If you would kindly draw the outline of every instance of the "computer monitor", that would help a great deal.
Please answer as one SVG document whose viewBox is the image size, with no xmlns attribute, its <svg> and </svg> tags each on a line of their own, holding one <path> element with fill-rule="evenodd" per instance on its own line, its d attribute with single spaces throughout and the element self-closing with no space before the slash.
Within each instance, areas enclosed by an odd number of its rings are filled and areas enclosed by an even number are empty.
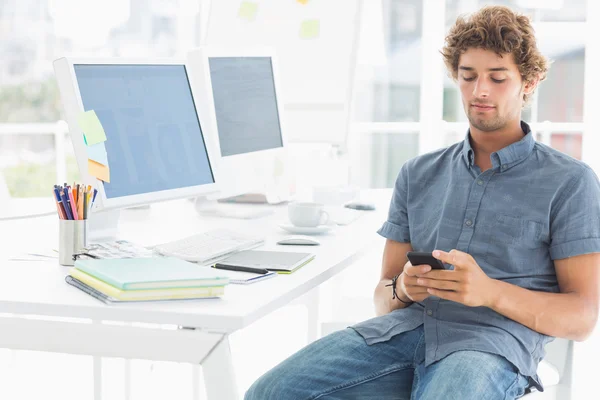
<svg viewBox="0 0 600 400">
<path fill-rule="evenodd" d="M 282 115 L 281 87 L 278 82 L 277 61 L 274 52 L 269 49 L 254 49 L 250 48 L 238 49 L 222 47 L 203 47 L 191 51 L 188 57 L 190 66 L 200 71 L 201 75 L 208 73 L 210 77 L 202 93 L 206 98 L 208 118 L 217 130 L 221 158 L 219 162 L 220 184 L 220 198 L 252 194 L 263 194 L 268 202 L 278 202 L 285 199 L 286 188 L 281 188 L 280 175 L 285 167 L 285 130 Z M 238 196 L 236 201 L 243 201 L 248 196 Z"/>
<path fill-rule="evenodd" d="M 197 74 L 191 74 L 185 62 L 173 60 L 80 59 L 62 58 L 53 62 L 74 149 L 82 180 L 86 183 L 92 183 L 99 191 L 94 207 L 96 211 L 102 209 L 116 209 L 172 199 L 193 197 L 218 191 L 215 165 L 219 155 L 214 134 L 199 116 L 198 108 L 202 106 L 196 103 L 197 82 L 207 78 Z M 95 110 L 106 134 L 105 146 L 110 172 L 110 183 L 97 180 L 88 173 L 88 155 L 82 132 L 78 124 L 78 117 L 83 111 Z"/>
</svg>

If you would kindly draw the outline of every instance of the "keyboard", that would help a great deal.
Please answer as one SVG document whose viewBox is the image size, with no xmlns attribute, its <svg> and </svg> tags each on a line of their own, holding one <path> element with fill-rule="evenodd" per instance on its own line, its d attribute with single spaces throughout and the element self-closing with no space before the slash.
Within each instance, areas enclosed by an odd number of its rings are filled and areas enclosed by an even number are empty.
<svg viewBox="0 0 600 400">
<path fill-rule="evenodd" d="M 232 253 L 257 247 L 264 244 L 264 238 L 242 234 L 231 230 L 223 229 L 215 229 L 199 234 L 155 246 L 154 250 L 162 255 L 174 257 L 189 261 L 205 264 L 211 264 Z"/>
</svg>

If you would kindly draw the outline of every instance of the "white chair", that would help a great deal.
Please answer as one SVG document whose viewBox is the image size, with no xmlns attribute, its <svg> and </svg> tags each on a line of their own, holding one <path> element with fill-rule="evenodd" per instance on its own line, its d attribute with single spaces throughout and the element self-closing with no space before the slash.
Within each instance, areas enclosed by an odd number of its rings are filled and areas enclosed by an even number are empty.
<svg viewBox="0 0 600 400">
<path fill-rule="evenodd" d="M 570 400 L 572 396 L 573 350 L 574 344 L 571 340 L 557 338 L 546 346 L 546 356 L 538 368 L 538 373 L 544 385 L 544 392 L 533 391 L 520 399 L 533 400 Z"/>
</svg>

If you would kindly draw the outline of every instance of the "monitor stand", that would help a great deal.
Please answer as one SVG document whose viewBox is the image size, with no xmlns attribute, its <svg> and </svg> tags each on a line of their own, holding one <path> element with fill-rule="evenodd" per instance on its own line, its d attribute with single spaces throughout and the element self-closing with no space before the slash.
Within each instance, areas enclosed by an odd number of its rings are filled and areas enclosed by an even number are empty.
<svg viewBox="0 0 600 400">
<path fill-rule="evenodd" d="M 117 239 L 118 225 L 120 214 L 120 210 L 103 210 L 101 211 L 93 211 L 88 218 L 88 238 L 90 243 L 110 241 Z"/>
<path fill-rule="evenodd" d="M 199 215 L 210 217 L 230 218 L 241 219 L 254 219 L 264 217 L 272 214 L 276 211 L 265 201 L 259 202 L 260 198 L 254 198 L 252 202 L 222 201 L 222 199 L 212 200 L 204 196 L 195 199 L 195 208 Z"/>
<path fill-rule="evenodd" d="M 290 200 L 289 198 L 285 198 L 275 193 L 270 194 L 266 193 L 247 193 L 229 197 L 221 198 L 217 200 L 220 203 L 239 203 L 262 204 L 270 204 L 274 205 L 284 203 Z"/>
</svg>

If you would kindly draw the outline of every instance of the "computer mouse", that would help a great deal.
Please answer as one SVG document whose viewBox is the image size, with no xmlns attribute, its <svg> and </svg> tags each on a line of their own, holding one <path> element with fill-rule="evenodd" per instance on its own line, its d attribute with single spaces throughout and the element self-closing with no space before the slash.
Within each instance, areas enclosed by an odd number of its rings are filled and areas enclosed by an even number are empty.
<svg viewBox="0 0 600 400">
<path fill-rule="evenodd" d="M 288 236 L 278 241 L 277 244 L 282 245 L 307 245 L 311 246 L 320 245 L 320 243 L 318 240 L 311 237 L 305 236 Z"/>
<path fill-rule="evenodd" d="M 366 211 L 375 210 L 376 208 L 374 204 L 370 203 L 356 201 L 352 202 L 351 202 L 344 205 L 346 208 L 358 210 L 364 210 Z"/>
</svg>

